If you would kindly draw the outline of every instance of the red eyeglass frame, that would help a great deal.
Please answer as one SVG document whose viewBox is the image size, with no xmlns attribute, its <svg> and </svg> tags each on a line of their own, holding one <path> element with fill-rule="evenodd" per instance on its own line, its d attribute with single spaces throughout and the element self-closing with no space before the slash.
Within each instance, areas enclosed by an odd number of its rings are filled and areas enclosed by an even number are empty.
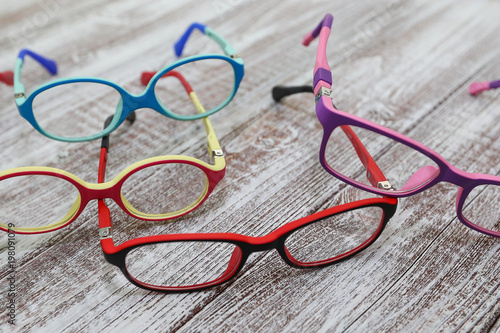
<svg viewBox="0 0 500 333">
<path fill-rule="evenodd" d="M 105 259 L 110 263 L 118 267 L 129 281 L 136 286 L 148 290 L 166 292 L 184 292 L 197 291 L 223 284 L 238 274 L 241 270 L 250 254 L 255 252 L 276 249 L 284 261 L 289 265 L 296 268 L 310 268 L 327 266 L 349 258 L 362 251 L 375 242 L 384 229 L 389 220 L 396 212 L 398 200 L 394 198 L 384 197 L 365 199 L 345 204 L 324 210 L 286 224 L 265 236 L 255 237 L 232 233 L 204 233 L 170 234 L 152 236 L 136 238 L 115 246 L 111 234 L 112 224 L 109 210 L 102 199 L 98 201 L 99 215 L 100 240 Z M 137 247 L 152 244 L 183 241 L 206 242 L 221 242 L 230 243 L 236 246 L 225 272 L 217 279 L 209 282 L 187 286 L 177 286 L 173 287 L 152 285 L 139 281 L 130 275 L 126 267 L 125 259 L 128 253 Z M 288 236 L 299 229 L 332 216 L 358 209 L 369 207 L 380 207 L 383 211 L 383 215 L 376 231 L 371 237 L 355 248 L 342 254 L 326 260 L 304 263 L 293 258 L 285 247 L 285 242 Z"/>
</svg>

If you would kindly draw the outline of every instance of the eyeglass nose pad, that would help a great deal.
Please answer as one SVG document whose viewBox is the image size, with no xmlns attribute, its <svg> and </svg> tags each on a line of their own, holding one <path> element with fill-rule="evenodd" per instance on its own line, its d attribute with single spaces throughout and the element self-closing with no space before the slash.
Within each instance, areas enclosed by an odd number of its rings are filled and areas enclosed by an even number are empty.
<svg viewBox="0 0 500 333">
<path fill-rule="evenodd" d="M 220 277 L 221 278 L 227 278 L 233 275 L 240 263 L 242 258 L 242 251 L 237 245 L 233 251 L 233 252 L 229 261 L 228 266 L 226 270 Z"/>
<path fill-rule="evenodd" d="M 427 165 L 416 171 L 399 191 L 407 191 L 415 188 L 422 184 L 423 184 L 431 180 L 436 173 L 439 172 L 439 168 L 435 166 L 431 165 Z"/>
</svg>

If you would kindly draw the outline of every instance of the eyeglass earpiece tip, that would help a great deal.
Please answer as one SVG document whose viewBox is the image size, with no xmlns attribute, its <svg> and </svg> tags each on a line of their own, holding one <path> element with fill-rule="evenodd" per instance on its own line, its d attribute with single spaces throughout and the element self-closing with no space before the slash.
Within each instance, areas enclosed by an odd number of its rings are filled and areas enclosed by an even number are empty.
<svg viewBox="0 0 500 333">
<path fill-rule="evenodd" d="M 471 95 L 475 95 L 480 93 L 481 92 L 489 89 L 489 82 L 473 82 L 469 87 L 469 92 Z"/>
<path fill-rule="evenodd" d="M 304 37 L 302 43 L 305 46 L 309 46 L 309 44 L 316 38 L 311 34 L 313 33 L 309 33 L 305 36 Z"/>
</svg>

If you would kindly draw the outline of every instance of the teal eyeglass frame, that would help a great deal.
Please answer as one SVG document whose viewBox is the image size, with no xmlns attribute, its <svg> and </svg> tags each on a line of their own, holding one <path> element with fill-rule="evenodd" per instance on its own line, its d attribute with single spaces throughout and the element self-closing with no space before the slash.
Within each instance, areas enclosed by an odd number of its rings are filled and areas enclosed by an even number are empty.
<svg viewBox="0 0 500 333">
<path fill-rule="evenodd" d="M 230 44 L 220 35 L 205 25 L 196 22 L 191 24 L 182 36 L 174 45 L 175 54 L 180 57 L 186 43 L 192 32 L 196 29 L 215 41 L 223 50 L 226 55 L 212 54 L 189 56 L 178 60 L 158 71 L 151 79 L 142 93 L 137 95 L 131 94 L 118 84 L 104 79 L 92 77 L 77 77 L 53 80 L 38 87 L 27 97 L 25 88 L 21 81 L 21 73 L 23 68 L 25 55 L 35 60 L 53 75 L 57 74 L 57 65 L 55 61 L 44 57 L 28 49 L 21 50 L 17 59 L 14 74 L 14 98 L 20 114 L 39 132 L 48 138 L 66 142 L 81 142 L 95 140 L 110 134 L 134 111 L 140 108 L 150 108 L 170 118 L 187 121 L 207 117 L 224 108 L 234 97 L 244 75 L 244 68 L 243 61 Z M 65 137 L 49 133 L 40 127 L 33 113 L 32 104 L 35 97 L 44 91 L 60 85 L 81 82 L 91 82 L 105 85 L 114 88 L 120 95 L 120 99 L 111 122 L 107 128 L 95 134 L 81 137 Z M 182 115 L 177 114 L 168 109 L 157 97 L 155 93 L 155 86 L 159 79 L 168 72 L 184 64 L 205 59 L 220 59 L 228 62 L 234 70 L 234 83 L 232 91 L 225 101 L 214 108 L 202 114 Z"/>
</svg>

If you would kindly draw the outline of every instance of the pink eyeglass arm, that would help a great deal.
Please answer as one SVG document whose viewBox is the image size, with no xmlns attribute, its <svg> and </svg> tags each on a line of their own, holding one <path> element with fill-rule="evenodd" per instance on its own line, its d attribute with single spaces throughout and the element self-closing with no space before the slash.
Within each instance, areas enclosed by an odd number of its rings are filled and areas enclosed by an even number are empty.
<svg viewBox="0 0 500 333">
<path fill-rule="evenodd" d="M 476 95 L 482 92 L 482 91 L 495 89 L 500 87 L 500 79 L 496 81 L 477 82 L 473 82 L 469 87 L 469 93 L 472 95 Z"/>
<path fill-rule="evenodd" d="M 13 86 L 14 77 L 14 73 L 11 71 L 7 71 L 3 72 L 0 72 L 0 82 L 2 82 L 6 84 L 6 85 Z"/>
<path fill-rule="evenodd" d="M 321 87 L 331 88 L 331 73 L 326 56 L 326 48 L 328 39 L 333 21 L 333 16 L 327 13 L 323 19 L 314 30 L 306 35 L 303 40 L 303 45 L 308 46 L 315 38 L 319 36 L 319 42 L 317 52 L 316 61 L 314 69 L 314 81 L 313 79 L 314 94 L 316 95 Z"/>
</svg>

